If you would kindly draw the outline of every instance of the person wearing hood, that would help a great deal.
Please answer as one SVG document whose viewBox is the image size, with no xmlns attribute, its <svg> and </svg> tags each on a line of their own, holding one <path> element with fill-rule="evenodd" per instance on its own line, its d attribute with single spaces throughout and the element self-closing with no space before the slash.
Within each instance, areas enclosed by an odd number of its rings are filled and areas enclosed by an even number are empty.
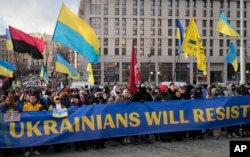
<svg viewBox="0 0 250 157">
<path fill-rule="evenodd" d="M 231 84 L 228 86 L 228 90 L 227 95 L 224 96 L 235 96 L 239 95 L 237 92 L 235 84 Z"/>
<path fill-rule="evenodd" d="M 132 101 L 144 103 L 144 101 L 153 101 L 153 97 L 148 93 L 146 88 L 146 84 L 144 82 L 140 84 L 139 91 L 138 91 L 135 93 Z"/>
<path fill-rule="evenodd" d="M 147 92 L 146 85 L 143 81 L 140 85 L 139 90 L 140 91 L 137 91 L 134 95 L 134 96 L 132 100 L 133 102 L 137 102 L 144 103 L 146 101 L 153 101 L 153 99 L 152 95 Z M 153 143 L 153 140 L 152 142 L 148 133 L 146 136 L 145 134 L 146 142 L 146 143 L 151 144 Z M 139 136 L 134 136 L 135 140 L 135 144 L 139 144 Z"/>
</svg>

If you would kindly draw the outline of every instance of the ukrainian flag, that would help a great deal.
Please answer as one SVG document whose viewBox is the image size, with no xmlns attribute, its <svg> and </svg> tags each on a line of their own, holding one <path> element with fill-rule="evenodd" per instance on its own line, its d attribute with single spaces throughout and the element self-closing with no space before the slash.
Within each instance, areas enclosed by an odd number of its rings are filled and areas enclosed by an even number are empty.
<svg viewBox="0 0 250 157">
<path fill-rule="evenodd" d="M 221 12 L 219 20 L 217 26 L 216 31 L 229 36 L 236 37 L 240 37 L 240 34 L 238 34 L 228 21 L 226 16 L 225 16 L 224 12 Z"/>
<path fill-rule="evenodd" d="M 94 78 L 93 71 L 91 63 L 88 63 L 87 68 L 87 81 L 92 84 L 94 84 Z"/>
<path fill-rule="evenodd" d="M 181 53 L 181 50 L 182 44 L 184 40 L 185 33 L 181 23 L 179 19 L 176 19 L 176 38 L 178 41 L 178 53 Z M 188 58 L 188 54 L 184 52 L 185 58 L 187 59 Z"/>
<path fill-rule="evenodd" d="M 184 30 L 179 19 L 176 19 L 176 39 L 178 39 L 178 52 L 180 53 L 181 52 L 181 48 L 184 38 Z"/>
<path fill-rule="evenodd" d="M 63 4 L 60 12 L 54 32 L 52 40 L 59 43 L 63 44 L 68 47 L 76 51 L 85 58 L 91 63 L 98 63 L 100 58 L 100 41 L 97 36 L 93 28 L 91 28 L 88 24 L 75 14 Z"/>
<path fill-rule="evenodd" d="M 55 66 L 55 71 L 62 73 L 64 73 L 68 74 L 69 77 L 74 79 L 77 80 L 80 78 L 79 72 L 78 74 L 77 72 L 63 57 L 57 53 L 56 54 L 55 59 L 56 57 Z"/>
<path fill-rule="evenodd" d="M 49 81 L 49 77 L 44 67 L 45 66 L 41 66 L 40 78 L 41 77 L 48 85 Z"/>
<path fill-rule="evenodd" d="M 16 70 L 15 66 L 8 62 L 3 60 L 0 60 L 0 75 L 9 77 L 13 77 L 14 70 L 15 72 Z"/>
<path fill-rule="evenodd" d="M 13 44 L 11 38 L 10 32 L 9 29 L 6 29 L 6 49 L 10 51 L 13 51 Z"/>
<path fill-rule="evenodd" d="M 238 71 L 238 66 L 237 55 L 235 47 L 233 43 L 231 42 L 230 44 L 228 53 L 225 58 L 225 61 L 233 65 L 235 73 L 236 72 Z"/>
</svg>

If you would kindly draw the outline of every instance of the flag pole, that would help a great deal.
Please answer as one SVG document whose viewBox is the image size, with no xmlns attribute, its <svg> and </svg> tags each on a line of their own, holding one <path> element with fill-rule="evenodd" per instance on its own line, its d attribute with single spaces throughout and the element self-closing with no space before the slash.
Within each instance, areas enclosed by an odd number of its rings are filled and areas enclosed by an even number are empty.
<svg viewBox="0 0 250 157">
<path fill-rule="evenodd" d="M 45 61 L 45 65 L 44 66 L 45 67 L 45 71 L 47 72 L 47 62 L 48 62 L 48 59 L 50 54 L 50 50 L 51 50 L 52 42 L 54 36 L 54 32 L 50 42 L 50 45 L 48 50 L 46 49 L 46 52 L 45 53 L 48 52 L 48 55 L 46 56 L 46 59 L 45 59 L 46 61 Z M 62 8 L 61 6 L 60 12 L 57 19 L 59 18 L 59 15 L 60 15 Z M 57 25 L 57 22 L 55 28 L 54 28 L 54 31 Z M 63 3 L 62 6 L 65 4 Z M 54 57 L 54 56 L 53 56 Z M 48 74 L 48 73 L 47 73 Z M 44 75 L 44 74 L 43 74 Z M 44 76 L 43 77 L 44 77 Z"/>
<path fill-rule="evenodd" d="M 17 70 L 19 74 L 21 79 L 21 84 L 23 92 L 24 90 L 23 83 L 22 74 L 21 76 L 19 65 L 17 61 L 16 53 L 14 51 L 14 56 L 17 67 Z"/>
<path fill-rule="evenodd" d="M 178 63 L 179 63 L 179 81 L 180 83 L 180 55 L 181 51 L 180 53 L 179 51 L 178 56 L 176 63 Z M 176 76 L 177 66 L 175 66 L 175 68 L 172 78 L 171 82 L 174 82 L 175 74 Z M 178 64 L 176 64 L 176 65 L 177 65 Z"/>
<path fill-rule="evenodd" d="M 242 84 L 246 83 L 246 77 L 245 77 L 246 75 L 245 64 L 246 66 L 245 61 L 245 52 L 243 50 L 243 2 L 244 1 L 240 0 L 240 35 L 241 33 L 240 40 L 240 64 L 241 62 L 240 67 L 240 83 Z"/>
</svg>

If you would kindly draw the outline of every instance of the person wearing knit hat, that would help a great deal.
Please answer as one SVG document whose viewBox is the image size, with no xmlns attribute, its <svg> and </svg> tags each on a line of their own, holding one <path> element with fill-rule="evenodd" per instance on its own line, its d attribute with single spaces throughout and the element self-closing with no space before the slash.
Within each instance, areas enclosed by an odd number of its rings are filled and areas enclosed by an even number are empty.
<svg viewBox="0 0 250 157">
<path fill-rule="evenodd" d="M 70 88 L 64 88 L 64 92 L 68 94 L 70 94 Z"/>
<path fill-rule="evenodd" d="M 167 95 L 168 86 L 164 84 L 161 84 L 159 87 L 159 93 L 155 96 L 154 101 L 164 101 L 168 100 L 168 93 Z"/>
<path fill-rule="evenodd" d="M 168 93 L 167 94 L 168 88 L 168 86 L 164 84 L 161 84 L 159 87 L 159 93 L 154 97 L 154 101 L 164 101 L 169 100 Z M 172 136 L 171 134 L 167 133 L 161 133 L 159 134 L 160 140 L 163 142 L 167 142 L 165 141 L 170 142 L 171 142 Z"/>
<path fill-rule="evenodd" d="M 166 92 L 168 90 L 168 86 L 164 84 L 161 84 L 159 88 L 161 92 Z"/>
</svg>

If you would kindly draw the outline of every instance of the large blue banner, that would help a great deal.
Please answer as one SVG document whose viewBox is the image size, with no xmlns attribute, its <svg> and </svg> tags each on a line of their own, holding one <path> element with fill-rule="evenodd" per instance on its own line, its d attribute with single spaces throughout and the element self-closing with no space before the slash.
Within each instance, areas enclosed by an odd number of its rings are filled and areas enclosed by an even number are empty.
<svg viewBox="0 0 250 157">
<path fill-rule="evenodd" d="M 52 118 L 52 111 L 40 112 L 25 112 L 21 113 L 21 122 L 3 122 L 3 113 L 0 113 L 0 148 L 19 147 L 42 145 L 88 140 L 121 136 L 126 136 L 144 134 L 149 134 L 165 132 L 170 132 L 194 130 L 222 127 L 238 124 L 243 124 L 250 123 L 250 103 L 249 96 L 237 96 L 233 97 L 224 97 L 212 99 L 186 100 L 159 102 L 147 102 L 143 103 L 135 102 L 131 102 L 130 104 L 122 103 L 95 105 L 68 109 L 68 118 Z"/>
</svg>

